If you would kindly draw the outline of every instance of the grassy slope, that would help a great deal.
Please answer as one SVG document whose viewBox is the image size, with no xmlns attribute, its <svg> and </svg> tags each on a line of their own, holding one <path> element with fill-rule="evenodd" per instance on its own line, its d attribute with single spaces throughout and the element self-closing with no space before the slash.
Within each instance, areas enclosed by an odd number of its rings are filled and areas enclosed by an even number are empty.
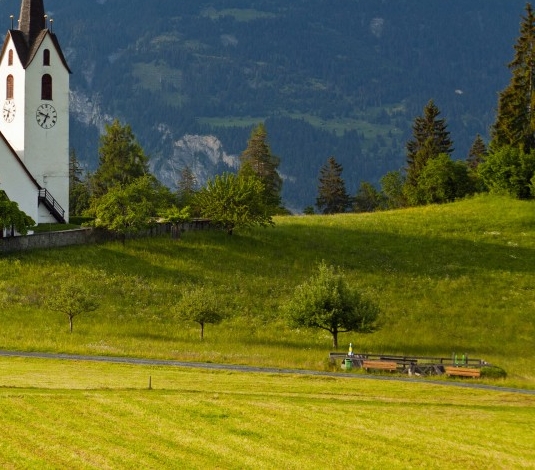
<svg viewBox="0 0 535 470">
<path fill-rule="evenodd" d="M 311 275 L 320 260 L 343 266 L 351 281 L 379 303 L 384 313 L 382 330 L 369 336 L 349 334 L 341 338 L 341 344 L 353 342 L 357 351 L 449 356 L 454 351 L 480 357 L 506 368 L 511 385 L 533 386 L 535 377 L 535 262 L 535 203 L 485 196 L 453 204 L 374 214 L 281 218 L 274 229 L 256 230 L 228 237 L 221 233 L 205 232 L 187 234 L 180 243 L 164 239 L 141 240 L 127 243 L 126 247 L 116 244 L 25 253 L 0 259 L 0 297 L 1 319 L 0 344 L 2 348 L 159 357 L 306 368 L 325 368 L 331 339 L 322 332 L 289 330 L 277 317 L 279 304 L 290 296 L 295 286 Z M 178 325 L 172 317 L 172 305 L 185 286 L 205 282 L 218 291 L 222 304 L 234 318 L 218 326 L 208 326 L 206 340 L 200 344 L 195 325 Z M 42 299 L 66 277 L 78 276 L 99 295 L 101 307 L 97 312 L 75 319 L 75 334 L 68 335 L 66 319 L 43 308 Z"/>
</svg>

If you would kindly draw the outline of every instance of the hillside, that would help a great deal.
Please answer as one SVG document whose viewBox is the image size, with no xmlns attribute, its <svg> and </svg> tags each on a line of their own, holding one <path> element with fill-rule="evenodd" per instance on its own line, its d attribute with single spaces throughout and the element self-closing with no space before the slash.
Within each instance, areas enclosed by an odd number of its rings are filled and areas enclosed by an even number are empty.
<svg viewBox="0 0 535 470">
<path fill-rule="evenodd" d="M 245 147 L 251 126 L 265 119 L 273 151 L 281 157 L 281 171 L 285 178 L 283 194 L 287 206 L 298 209 L 315 202 L 318 170 L 331 154 L 344 166 L 348 189 L 353 193 L 361 180 L 376 182 L 386 172 L 404 166 L 404 145 L 410 134 L 410 125 L 432 97 L 449 123 L 458 158 L 464 158 L 477 132 L 487 136 L 497 102 L 497 94 L 509 80 L 506 64 L 512 59 L 513 45 L 525 5 L 523 1 L 455 0 L 450 2 L 407 0 L 393 2 L 302 0 L 287 3 L 280 0 L 260 0 L 250 3 L 242 0 L 184 1 L 107 0 L 68 2 L 49 0 L 45 3 L 72 70 L 72 144 L 81 160 L 94 170 L 97 160 L 98 136 L 105 123 L 116 117 L 131 125 L 151 159 L 151 166 L 163 182 L 173 187 L 178 169 L 187 164 L 195 169 L 202 184 L 210 175 L 233 167 L 236 157 Z M 7 20 L 15 7 L 1 2 L 0 11 Z"/>
<path fill-rule="evenodd" d="M 356 351 L 380 353 L 448 357 L 454 352 L 465 353 L 503 367 L 509 373 L 509 384 L 535 386 L 534 310 L 535 304 L 535 252 L 534 203 L 487 196 L 482 196 L 453 204 L 363 215 L 312 216 L 278 218 L 275 228 L 251 230 L 230 237 L 221 232 L 187 232 L 180 243 L 166 238 L 145 239 L 126 243 L 29 252 L 0 258 L 0 343 L 3 349 L 132 356 L 325 370 L 332 342 L 329 334 L 312 330 L 291 330 L 280 316 L 280 306 L 292 295 L 294 288 L 312 275 L 320 261 L 343 267 L 350 282 L 381 306 L 381 330 L 369 335 L 345 334 L 339 338 L 343 349 L 352 341 Z M 178 322 L 173 309 L 185 289 L 202 284 L 214 290 L 229 318 L 220 325 L 207 327 L 204 342 L 199 341 L 198 325 Z M 69 334 L 67 319 L 46 309 L 44 301 L 68 279 L 77 279 L 98 295 L 100 309 L 75 319 L 73 334 Z"/>
</svg>

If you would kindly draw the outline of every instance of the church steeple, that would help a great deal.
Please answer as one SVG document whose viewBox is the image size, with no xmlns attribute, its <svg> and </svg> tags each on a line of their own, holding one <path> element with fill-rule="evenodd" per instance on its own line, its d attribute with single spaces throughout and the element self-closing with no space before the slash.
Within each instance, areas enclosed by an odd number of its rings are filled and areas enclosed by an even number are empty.
<svg viewBox="0 0 535 470">
<path fill-rule="evenodd" d="M 46 27 L 45 12 L 43 0 L 22 0 L 19 23 L 19 29 L 23 34 L 27 42 L 29 47 L 31 47 L 37 37 Z"/>
</svg>

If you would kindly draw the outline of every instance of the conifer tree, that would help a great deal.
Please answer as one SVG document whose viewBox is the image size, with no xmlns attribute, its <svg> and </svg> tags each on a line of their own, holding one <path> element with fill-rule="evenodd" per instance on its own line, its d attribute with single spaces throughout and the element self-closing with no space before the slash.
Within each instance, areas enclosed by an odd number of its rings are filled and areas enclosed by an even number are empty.
<svg viewBox="0 0 535 470">
<path fill-rule="evenodd" d="M 325 214 L 344 213 L 351 205 L 351 199 L 346 190 L 345 183 L 341 176 L 343 169 L 342 165 L 337 162 L 335 158 L 331 156 L 325 165 L 321 168 L 320 173 L 318 191 L 318 195 L 316 201 L 316 207 Z"/>
<path fill-rule="evenodd" d="M 119 121 L 115 120 L 111 125 L 106 125 L 106 132 L 101 138 L 101 145 L 99 151 L 99 167 L 92 178 L 92 188 L 94 197 L 99 197 L 106 193 L 109 189 L 117 185 L 128 185 L 138 178 L 148 174 L 148 160 L 142 148 L 137 141 L 129 125 L 121 125 Z"/>
<path fill-rule="evenodd" d="M 83 178 L 83 169 L 76 156 L 75 150 L 71 149 L 69 157 L 69 211 L 71 216 L 81 215 L 85 210 L 89 208 L 90 198 L 90 188 L 87 180 Z"/>
<path fill-rule="evenodd" d="M 180 171 L 179 178 L 177 182 L 177 189 L 178 203 L 180 207 L 185 207 L 190 205 L 197 190 L 197 180 L 195 175 L 190 167 L 186 165 Z"/>
<path fill-rule="evenodd" d="M 445 119 L 439 119 L 440 111 L 432 99 L 424 108 L 423 116 L 416 117 L 413 126 L 413 138 L 406 144 L 407 152 L 407 172 L 406 185 L 416 187 L 418 183 L 418 179 L 422 170 L 430 159 L 436 158 L 441 154 L 446 154 L 450 155 L 453 151 L 453 146 Z"/>
<path fill-rule="evenodd" d="M 485 144 L 481 136 L 478 133 L 469 151 L 467 162 L 468 166 L 470 170 L 474 170 L 484 161 L 487 154 L 487 149 Z"/>
<path fill-rule="evenodd" d="M 515 51 L 514 59 L 509 65 L 512 75 L 510 83 L 499 95 L 497 118 L 492 130 L 491 148 L 496 148 L 508 146 L 517 148 L 529 154 L 535 147 L 535 16 L 530 4 L 528 3 L 520 27 L 520 35 L 514 47 Z"/>
<path fill-rule="evenodd" d="M 280 159 L 272 154 L 270 147 L 267 140 L 267 132 L 264 124 L 259 124 L 252 132 L 247 147 L 240 156 L 240 165 L 239 176 L 257 176 L 264 185 L 264 197 L 266 207 L 275 210 L 280 207 L 281 201 L 282 179 L 277 170 L 280 163 Z"/>
</svg>

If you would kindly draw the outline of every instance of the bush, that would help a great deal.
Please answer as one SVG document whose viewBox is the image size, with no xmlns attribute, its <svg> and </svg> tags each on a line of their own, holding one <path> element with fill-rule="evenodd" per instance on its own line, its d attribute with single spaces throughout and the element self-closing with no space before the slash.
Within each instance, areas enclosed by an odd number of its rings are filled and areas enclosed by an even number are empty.
<svg viewBox="0 0 535 470">
<path fill-rule="evenodd" d="M 508 377 L 507 376 L 507 374 L 505 370 L 497 366 L 486 366 L 481 369 L 481 377 L 486 378 L 499 379 Z"/>
<path fill-rule="evenodd" d="M 73 225 L 77 225 L 81 226 L 82 225 L 90 222 L 94 220 L 94 218 L 92 217 L 75 216 L 71 216 L 69 219 L 69 223 Z"/>
</svg>

